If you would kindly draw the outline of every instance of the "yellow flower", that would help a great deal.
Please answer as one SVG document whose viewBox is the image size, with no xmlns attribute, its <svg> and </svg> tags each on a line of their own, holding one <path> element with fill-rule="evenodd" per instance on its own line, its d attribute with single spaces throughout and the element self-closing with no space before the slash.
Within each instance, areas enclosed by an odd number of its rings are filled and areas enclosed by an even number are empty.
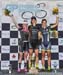
<svg viewBox="0 0 63 75">
<path fill-rule="evenodd" d="M 54 14 L 58 14 L 59 10 L 58 7 L 54 7 L 56 8 L 53 8 L 52 13 Z"/>
<path fill-rule="evenodd" d="M 6 16 L 9 16 L 10 12 L 7 8 L 6 10 L 5 8 L 4 13 Z"/>
</svg>

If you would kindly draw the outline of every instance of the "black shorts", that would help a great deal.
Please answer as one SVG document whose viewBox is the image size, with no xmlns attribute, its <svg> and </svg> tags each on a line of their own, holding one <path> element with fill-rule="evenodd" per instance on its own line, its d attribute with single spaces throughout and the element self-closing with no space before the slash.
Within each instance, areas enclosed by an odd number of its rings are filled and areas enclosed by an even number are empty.
<svg viewBox="0 0 63 75">
<path fill-rule="evenodd" d="M 29 49 L 29 42 L 22 42 L 19 46 L 19 51 L 22 52 L 30 50 Z"/>
<path fill-rule="evenodd" d="M 30 40 L 29 45 L 29 50 L 30 48 L 34 49 L 38 49 L 38 40 L 34 39 L 35 40 Z"/>
</svg>

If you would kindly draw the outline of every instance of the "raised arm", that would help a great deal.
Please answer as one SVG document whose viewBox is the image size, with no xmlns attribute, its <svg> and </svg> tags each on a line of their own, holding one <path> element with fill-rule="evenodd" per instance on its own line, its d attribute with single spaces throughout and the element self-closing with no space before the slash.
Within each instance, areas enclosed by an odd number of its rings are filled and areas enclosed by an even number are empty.
<svg viewBox="0 0 63 75">
<path fill-rule="evenodd" d="M 55 24 L 50 27 L 52 28 L 56 28 L 54 27 L 58 26 L 59 21 L 59 17 L 57 15 L 56 18 L 56 23 Z"/>
<path fill-rule="evenodd" d="M 7 16 L 11 17 L 13 22 L 18 29 L 21 28 L 17 23 L 13 15 L 12 15 L 10 10 L 6 9 L 4 9 L 4 13 L 6 17 Z"/>
<path fill-rule="evenodd" d="M 21 27 L 17 24 L 17 23 L 13 15 L 10 15 L 10 17 L 11 17 L 13 22 L 18 29 Z"/>
</svg>

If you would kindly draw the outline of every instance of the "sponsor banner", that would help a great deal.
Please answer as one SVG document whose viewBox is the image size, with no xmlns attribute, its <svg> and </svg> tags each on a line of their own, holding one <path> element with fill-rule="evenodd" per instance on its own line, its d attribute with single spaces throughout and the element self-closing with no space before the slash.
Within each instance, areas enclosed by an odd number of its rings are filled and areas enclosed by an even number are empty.
<svg viewBox="0 0 63 75">
<path fill-rule="evenodd" d="M 18 59 L 18 53 L 10 53 L 10 61 L 17 61 Z"/>
<path fill-rule="evenodd" d="M 10 38 L 10 32 L 8 31 L 2 31 L 2 38 Z"/>
<path fill-rule="evenodd" d="M 58 38 L 58 43 L 59 45 L 63 45 L 63 38 Z"/>
<path fill-rule="evenodd" d="M 63 1 L 62 3 L 58 3 L 57 5 L 59 9 L 61 8 L 62 10 L 63 6 Z"/>
<path fill-rule="evenodd" d="M 10 53 L 10 46 L 1 46 L 1 53 Z"/>
<path fill-rule="evenodd" d="M 55 69 L 56 66 L 56 69 L 59 69 L 59 60 L 51 60 L 51 68 L 54 69 Z"/>
<path fill-rule="evenodd" d="M 9 63 L 10 65 L 9 61 L 1 61 L 1 70 L 9 70 Z"/>
<path fill-rule="evenodd" d="M 59 51 L 57 50 L 59 50 L 57 45 L 52 45 L 51 48 L 51 52 L 54 53 L 58 53 Z"/>
<path fill-rule="evenodd" d="M 42 2 L 44 3 L 40 3 L 34 4 L 35 3 L 31 4 L 22 4 L 16 5 L 18 4 L 8 4 L 7 3 L 6 8 L 11 11 L 11 13 L 15 14 L 17 11 L 19 13 L 18 17 L 19 16 L 22 18 L 20 19 L 25 19 L 29 20 L 32 16 L 36 16 L 37 18 L 41 19 L 47 16 L 47 9 L 44 7 L 46 7 L 46 3 Z M 43 8 L 42 9 L 42 7 L 43 7 Z"/>
<path fill-rule="evenodd" d="M 63 53 L 59 53 L 59 60 L 63 60 Z"/>
<path fill-rule="evenodd" d="M 62 23 L 63 23 L 63 14 L 62 16 L 63 13 L 59 15 L 59 22 Z"/>
<path fill-rule="evenodd" d="M 10 44 L 11 46 L 15 46 L 18 45 L 18 38 L 10 38 Z"/>
<path fill-rule="evenodd" d="M 12 24 L 11 22 L 10 26 L 10 30 L 13 31 L 17 31 L 18 30 L 13 22 Z"/>
<path fill-rule="evenodd" d="M 59 23 L 58 27 L 58 31 L 63 31 L 63 23 Z"/>
</svg>

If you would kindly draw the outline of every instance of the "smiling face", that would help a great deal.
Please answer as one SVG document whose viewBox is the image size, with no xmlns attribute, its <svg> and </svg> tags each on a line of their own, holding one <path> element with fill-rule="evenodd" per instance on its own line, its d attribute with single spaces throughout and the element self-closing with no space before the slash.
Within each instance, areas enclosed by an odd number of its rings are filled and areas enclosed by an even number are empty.
<svg viewBox="0 0 63 75">
<path fill-rule="evenodd" d="M 31 19 L 31 23 L 34 27 L 36 25 L 37 21 L 35 16 L 32 16 Z"/>
<path fill-rule="evenodd" d="M 27 24 L 24 24 L 23 22 L 23 29 L 26 29 L 27 28 Z"/>
<path fill-rule="evenodd" d="M 36 22 L 38 22 L 34 19 L 32 19 L 31 22 L 32 25 L 36 25 Z"/>
<path fill-rule="evenodd" d="M 47 20 L 45 19 L 43 19 L 41 23 L 42 27 L 45 27 L 46 29 L 47 24 Z"/>
</svg>

